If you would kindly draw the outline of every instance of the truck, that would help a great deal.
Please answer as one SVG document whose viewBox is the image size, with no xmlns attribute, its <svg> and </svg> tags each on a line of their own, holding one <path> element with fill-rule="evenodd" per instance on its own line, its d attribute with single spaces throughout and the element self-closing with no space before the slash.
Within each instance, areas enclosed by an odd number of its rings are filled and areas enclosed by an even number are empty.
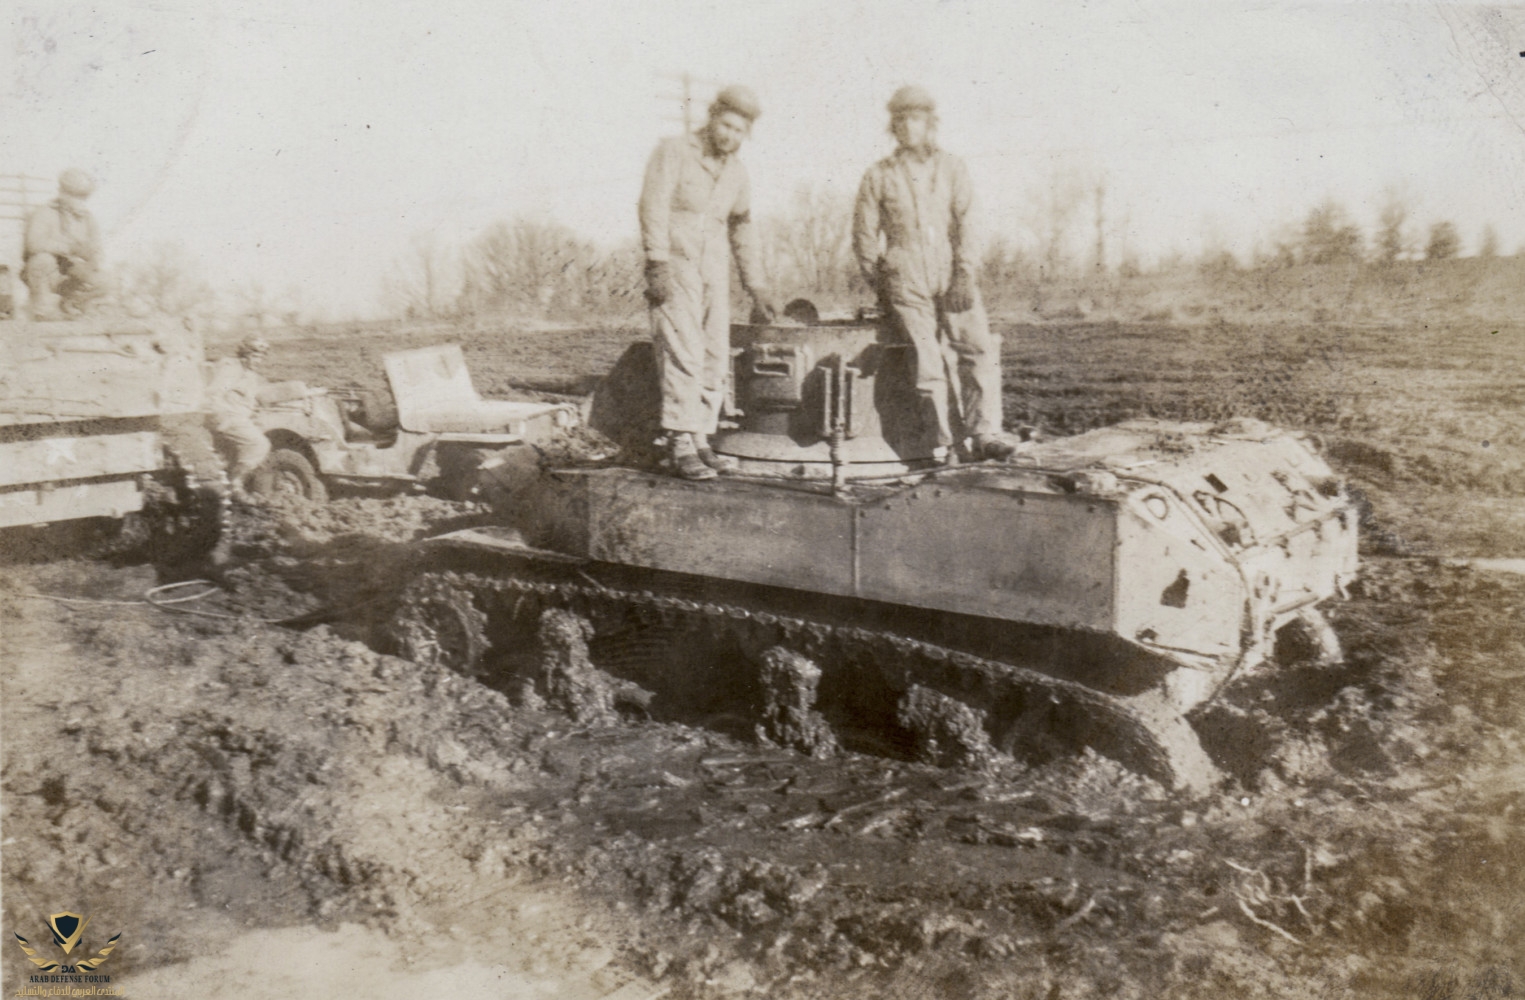
<svg viewBox="0 0 1525 1000">
<path fill-rule="evenodd" d="M 95 318 L 60 322 L 0 321 L 0 531 L 11 533 L 77 521 L 142 532 L 158 555 L 184 559 L 211 551 L 219 534 L 221 498 L 213 460 L 191 461 L 191 447 L 176 447 L 176 441 L 193 440 L 201 428 L 203 346 L 198 334 L 177 320 Z"/>
</svg>

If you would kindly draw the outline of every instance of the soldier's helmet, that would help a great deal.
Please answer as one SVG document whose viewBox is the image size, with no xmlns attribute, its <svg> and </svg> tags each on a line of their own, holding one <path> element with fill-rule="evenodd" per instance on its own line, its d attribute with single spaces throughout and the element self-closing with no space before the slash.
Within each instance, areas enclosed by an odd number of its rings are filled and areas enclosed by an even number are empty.
<svg viewBox="0 0 1525 1000">
<path fill-rule="evenodd" d="M 930 93 L 922 87 L 915 85 L 901 86 L 892 96 L 886 107 L 892 115 L 913 111 L 923 111 L 935 114 L 936 104 Z"/>
<path fill-rule="evenodd" d="M 95 180 L 86 172 L 78 168 L 68 168 L 60 173 L 58 180 L 60 193 L 79 198 L 88 198 L 95 188 Z"/>
<path fill-rule="evenodd" d="M 737 113 L 751 121 L 755 121 L 761 114 L 760 104 L 755 93 L 748 87 L 741 85 L 731 85 L 719 90 L 709 110 L 712 117 L 728 111 Z"/>
<path fill-rule="evenodd" d="M 261 337 L 253 336 L 246 338 L 237 345 L 236 352 L 237 358 L 246 359 L 267 355 L 270 349 L 270 343 Z"/>
</svg>

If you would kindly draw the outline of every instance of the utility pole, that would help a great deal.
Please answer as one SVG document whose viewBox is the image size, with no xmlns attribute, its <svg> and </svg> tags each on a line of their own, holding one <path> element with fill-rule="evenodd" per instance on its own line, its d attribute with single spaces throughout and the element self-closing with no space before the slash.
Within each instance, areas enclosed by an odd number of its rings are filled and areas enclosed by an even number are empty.
<svg viewBox="0 0 1525 1000">
<path fill-rule="evenodd" d="M 31 208 L 45 201 L 50 193 L 50 181 L 22 173 L 0 175 L 0 223 L 5 223 L 6 238 L 0 241 L 0 318 L 8 318 L 14 311 L 12 264 L 19 266 L 24 248 L 24 227 Z"/>
<path fill-rule="evenodd" d="M 50 190 L 50 182 L 46 179 L 21 173 L 9 174 L 0 174 L 0 221 L 14 224 L 18 237 L 32 208 L 46 201 Z M 10 253 L 0 250 L 0 259 L 8 258 Z"/>
<path fill-rule="evenodd" d="M 1094 265 L 1095 271 L 1098 276 L 1104 275 L 1106 270 L 1105 243 L 1105 217 L 1104 212 L 1105 180 L 1099 177 L 1094 190 L 1095 212 L 1095 238 Z"/>
<path fill-rule="evenodd" d="M 699 116 L 695 107 L 700 89 L 715 91 L 719 86 L 719 82 L 695 76 L 685 71 L 680 74 L 662 74 L 659 78 L 677 86 L 678 92 L 658 93 L 658 100 L 679 102 L 681 117 L 666 116 L 665 120 L 681 120 L 685 132 L 690 132 L 697 126 Z"/>
</svg>

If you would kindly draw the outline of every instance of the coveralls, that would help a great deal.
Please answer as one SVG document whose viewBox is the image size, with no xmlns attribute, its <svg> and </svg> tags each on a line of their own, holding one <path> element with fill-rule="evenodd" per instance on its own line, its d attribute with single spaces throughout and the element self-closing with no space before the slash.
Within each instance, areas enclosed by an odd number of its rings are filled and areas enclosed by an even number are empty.
<svg viewBox="0 0 1525 1000">
<path fill-rule="evenodd" d="M 228 477 L 235 487 L 241 486 L 244 479 L 268 457 L 271 447 L 269 440 L 253 420 L 265 380 L 236 357 L 220 359 L 211 366 L 207 382 L 206 396 L 208 403 L 209 427 L 219 448 L 229 459 Z"/>
<path fill-rule="evenodd" d="M 668 263 L 674 292 L 668 301 L 651 309 L 661 392 L 661 425 L 664 430 L 708 435 L 715 431 L 729 373 L 729 283 L 731 254 L 735 256 L 743 286 L 751 291 L 760 272 L 757 243 L 750 217 L 750 190 L 747 172 L 737 156 L 710 157 L 699 134 L 688 134 L 661 140 L 648 163 L 638 211 L 646 261 Z"/>
<path fill-rule="evenodd" d="M 999 336 L 992 334 L 977 286 L 973 288 L 973 307 L 961 313 L 946 313 L 943 302 L 956 268 L 977 266 L 971 227 L 973 191 L 966 165 L 957 157 L 938 149 L 924 155 L 901 149 L 867 169 L 856 201 L 852 245 L 861 269 L 871 275 L 882 259 L 882 294 L 914 346 L 917 360 L 916 389 L 934 415 L 939 447 L 955 442 L 949 415 L 949 396 L 941 333 L 954 354 L 962 391 L 961 436 L 991 436 L 1001 432 L 1002 414 Z"/>
<path fill-rule="evenodd" d="M 62 199 L 57 199 L 34 210 L 28 218 L 25 231 L 23 278 L 29 289 L 33 319 L 56 319 L 61 305 L 70 313 L 80 313 L 99 292 L 96 279 L 100 256 L 100 242 L 96 224 L 91 213 Z"/>
</svg>

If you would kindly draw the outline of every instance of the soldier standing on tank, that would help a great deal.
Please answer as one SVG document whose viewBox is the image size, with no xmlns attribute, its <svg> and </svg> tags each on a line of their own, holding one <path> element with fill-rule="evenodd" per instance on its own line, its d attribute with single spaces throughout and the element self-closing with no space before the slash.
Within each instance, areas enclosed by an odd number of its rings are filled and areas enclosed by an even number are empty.
<svg viewBox="0 0 1525 1000">
<path fill-rule="evenodd" d="M 925 419 L 936 428 L 938 453 L 944 454 L 955 442 L 949 408 L 958 405 L 960 437 L 970 437 L 970 458 L 1006 459 L 1016 447 L 1003 437 L 999 336 L 992 334 L 975 279 L 976 256 L 972 230 L 973 189 L 965 162 L 936 146 L 936 105 L 929 93 L 916 85 L 897 89 L 889 102 L 890 128 L 899 148 L 866 171 L 856 200 L 852 246 L 863 275 L 916 348 L 916 389 L 925 407 Z M 943 343 L 956 355 L 960 397 L 950 400 Z"/>
<path fill-rule="evenodd" d="M 756 237 L 750 216 L 750 191 L 747 173 L 736 153 L 761 111 L 754 93 L 744 86 L 722 88 L 709 109 L 708 122 L 696 132 L 661 140 L 648 162 L 638 209 L 645 260 L 646 296 L 650 309 L 661 393 L 661 421 L 674 474 L 687 479 L 706 479 L 737 469 L 735 460 L 713 453 L 708 438 L 715 430 L 729 372 L 729 278 L 733 254 L 743 286 L 769 321 L 778 311 L 763 286 Z"/>
<path fill-rule="evenodd" d="M 60 173 L 58 198 L 34 210 L 28 217 L 25 229 L 23 256 L 23 278 L 29 290 L 31 317 L 38 321 L 50 321 L 83 314 L 102 292 L 98 282 L 101 255 L 99 236 L 95 220 L 83 204 L 96 187 L 93 179 L 82 170 L 71 168 Z"/>
<path fill-rule="evenodd" d="M 235 357 L 223 358 L 211 365 L 206 384 L 208 426 L 218 450 L 227 458 L 231 495 L 234 499 L 245 500 L 244 485 L 248 477 L 269 455 L 271 448 L 269 440 L 253 419 L 260 403 L 262 391 L 269 383 L 255 370 L 269 352 L 269 343 L 262 338 L 248 337 L 238 345 Z"/>
</svg>

